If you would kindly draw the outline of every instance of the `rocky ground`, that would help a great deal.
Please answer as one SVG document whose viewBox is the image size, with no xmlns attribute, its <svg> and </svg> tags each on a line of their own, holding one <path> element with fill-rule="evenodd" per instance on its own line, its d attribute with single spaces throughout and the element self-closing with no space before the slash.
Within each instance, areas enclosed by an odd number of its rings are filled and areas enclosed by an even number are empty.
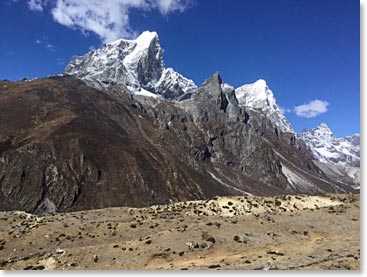
<svg viewBox="0 0 367 277">
<path fill-rule="evenodd" d="M 13 269 L 360 269 L 360 195 L 329 195 L 324 197 L 299 195 L 295 196 L 263 197 L 219 197 L 211 200 L 183 202 L 162 206 L 155 206 L 147 208 L 111 208 L 70 213 L 37 216 L 21 212 L 0 212 L 0 269 L 8 270 Z"/>
</svg>

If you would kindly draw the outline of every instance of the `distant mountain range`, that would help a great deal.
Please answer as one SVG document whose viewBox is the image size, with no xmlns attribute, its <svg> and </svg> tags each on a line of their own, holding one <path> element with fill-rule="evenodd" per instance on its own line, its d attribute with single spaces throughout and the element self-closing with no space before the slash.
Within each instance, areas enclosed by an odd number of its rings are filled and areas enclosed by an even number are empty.
<svg viewBox="0 0 367 277">
<path fill-rule="evenodd" d="M 311 150 L 315 159 L 322 162 L 327 163 L 344 166 L 351 166 L 360 167 L 360 134 L 355 134 L 355 135 L 342 138 L 336 138 L 332 132 L 326 124 L 323 123 L 310 131 L 305 130 L 300 134 L 300 138 L 304 140 Z"/>
<path fill-rule="evenodd" d="M 61 76 L 12 83 L 7 81 L 0 82 L 0 179 L 1 183 L 0 210 L 23 210 L 36 213 L 101 208 L 115 206 L 142 206 L 194 199 L 204 199 L 218 195 L 245 195 L 320 194 L 338 192 L 355 193 L 359 191 L 360 135 L 337 139 L 325 124 L 297 135 L 277 105 L 274 95 L 263 79 L 235 88 L 224 82 L 217 72 L 200 86 L 165 65 L 158 36 L 155 32 L 146 31 L 135 40 L 120 40 L 107 44 L 80 57 L 74 57 Z"/>
</svg>

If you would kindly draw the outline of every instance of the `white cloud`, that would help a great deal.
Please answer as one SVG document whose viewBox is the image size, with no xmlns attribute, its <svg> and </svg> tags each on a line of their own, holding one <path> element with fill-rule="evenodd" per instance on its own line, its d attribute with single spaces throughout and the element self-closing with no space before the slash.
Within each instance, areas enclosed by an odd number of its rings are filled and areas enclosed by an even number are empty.
<svg viewBox="0 0 367 277">
<path fill-rule="evenodd" d="M 35 43 L 45 48 L 45 49 L 53 52 L 56 51 L 56 47 L 51 43 L 49 41 L 48 37 L 43 35 L 42 37 L 41 35 L 41 38 L 35 40 Z"/>
<path fill-rule="evenodd" d="M 46 49 L 51 51 L 55 51 L 56 50 L 54 45 L 49 43 L 48 42 L 45 46 Z"/>
<path fill-rule="evenodd" d="M 183 12 L 187 9 L 190 4 L 190 2 L 188 1 L 168 0 L 159 0 L 157 1 L 151 1 L 152 3 L 156 2 L 156 4 L 159 10 L 162 14 L 168 14 L 176 11 Z"/>
<path fill-rule="evenodd" d="M 327 106 L 328 108 L 329 104 L 327 101 L 324 101 L 316 99 L 306 104 L 301 105 L 294 108 L 295 113 L 299 116 L 302 117 L 308 118 L 312 118 L 317 116 L 328 111 Z"/>
<path fill-rule="evenodd" d="M 132 8 L 147 11 L 157 9 L 163 15 L 167 15 L 174 12 L 184 12 L 191 4 L 193 0 L 103 0 L 105 1 L 97 0 L 28 0 L 28 5 L 31 10 L 42 11 L 46 5 L 50 7 L 50 11 L 55 21 L 67 27 L 80 30 L 84 33 L 93 32 L 98 35 L 103 42 L 108 42 L 122 38 L 132 38 L 136 36 L 136 32 L 131 28 L 129 15 Z"/>
<path fill-rule="evenodd" d="M 291 113 L 292 112 L 291 109 L 289 109 L 279 106 L 279 108 L 280 112 L 284 115 L 286 113 Z"/>
<path fill-rule="evenodd" d="M 29 9 L 34 10 L 32 11 L 37 11 L 42 12 L 43 10 L 43 6 L 45 5 L 45 1 L 43 0 L 28 0 L 27 4 L 28 4 Z"/>
</svg>

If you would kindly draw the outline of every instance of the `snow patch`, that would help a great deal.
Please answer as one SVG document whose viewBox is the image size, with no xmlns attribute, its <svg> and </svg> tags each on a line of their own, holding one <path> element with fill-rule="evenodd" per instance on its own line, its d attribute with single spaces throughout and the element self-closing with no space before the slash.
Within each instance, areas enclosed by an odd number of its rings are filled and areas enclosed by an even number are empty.
<svg viewBox="0 0 367 277">
<path fill-rule="evenodd" d="M 227 184 L 217 177 L 212 173 L 209 170 L 208 172 L 211 176 L 214 179 L 224 186 L 237 191 L 241 193 L 245 194 L 249 196 L 253 196 L 254 195 L 250 193 L 235 187 L 231 186 Z"/>
<path fill-rule="evenodd" d="M 155 94 L 149 91 L 142 88 L 138 91 L 134 91 L 133 95 L 134 94 L 135 95 L 148 97 L 152 97 L 156 99 L 162 99 L 162 96 Z"/>
</svg>

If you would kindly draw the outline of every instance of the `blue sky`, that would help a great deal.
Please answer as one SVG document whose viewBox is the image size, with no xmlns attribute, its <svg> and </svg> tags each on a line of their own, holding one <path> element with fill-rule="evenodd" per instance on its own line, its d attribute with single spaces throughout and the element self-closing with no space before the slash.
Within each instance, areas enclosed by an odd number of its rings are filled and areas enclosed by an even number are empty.
<svg viewBox="0 0 367 277">
<path fill-rule="evenodd" d="M 159 35 L 164 54 L 166 65 L 192 79 L 199 85 L 215 71 L 219 71 L 224 81 L 237 87 L 246 83 L 251 83 L 259 79 L 265 79 L 275 95 L 279 106 L 287 110 L 286 115 L 297 132 L 315 127 L 325 121 L 338 137 L 360 133 L 360 48 L 359 1 L 353 0 L 251 0 L 126 0 L 120 9 L 115 8 L 119 0 L 98 1 L 92 0 L 2 0 L 0 4 L 0 23 L 3 27 L 0 31 L 0 79 L 18 80 L 24 77 L 42 77 L 53 74 L 61 73 L 72 56 L 85 54 L 92 47 L 98 47 L 104 42 L 119 37 L 132 37 L 145 30 L 156 31 Z M 93 7 L 86 7 L 83 3 L 105 3 L 103 8 L 96 6 L 96 11 L 108 10 L 108 17 L 105 22 L 93 22 Z M 295 107 L 306 104 L 313 103 L 314 112 L 309 112 L 310 105 L 304 106 L 305 113 L 297 114 Z M 71 13 L 77 9 L 79 17 L 70 17 Z M 73 10 L 67 8 L 70 2 L 76 4 Z M 83 12 L 88 9 L 89 18 L 83 18 Z M 303 116 L 315 116 L 309 118 Z"/>
</svg>

